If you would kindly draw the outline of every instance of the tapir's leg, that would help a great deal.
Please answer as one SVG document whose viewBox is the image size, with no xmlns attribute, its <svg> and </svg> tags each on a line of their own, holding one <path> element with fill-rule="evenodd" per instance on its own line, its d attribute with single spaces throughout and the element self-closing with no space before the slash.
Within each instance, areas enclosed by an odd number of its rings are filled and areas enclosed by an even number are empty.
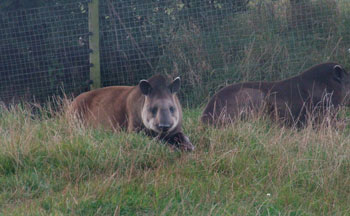
<svg viewBox="0 0 350 216">
<path fill-rule="evenodd" d="M 165 138 L 165 141 L 171 144 L 184 151 L 193 151 L 195 148 L 192 144 L 187 136 L 182 132 L 179 132 L 169 137 Z"/>
</svg>

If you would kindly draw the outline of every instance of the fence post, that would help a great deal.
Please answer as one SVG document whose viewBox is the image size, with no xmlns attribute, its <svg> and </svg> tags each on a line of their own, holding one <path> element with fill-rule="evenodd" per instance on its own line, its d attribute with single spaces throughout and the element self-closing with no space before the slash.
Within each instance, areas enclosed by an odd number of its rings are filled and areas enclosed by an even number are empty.
<svg viewBox="0 0 350 216">
<path fill-rule="evenodd" d="M 89 47 L 91 51 L 90 54 L 90 58 L 89 56 L 91 66 L 90 67 L 90 80 L 92 80 L 91 89 L 101 88 L 101 77 L 100 66 L 99 33 L 99 0 L 91 0 L 91 1 L 88 6 L 89 15 L 88 20 L 89 18 L 89 30 L 90 34 L 89 41 Z"/>
</svg>

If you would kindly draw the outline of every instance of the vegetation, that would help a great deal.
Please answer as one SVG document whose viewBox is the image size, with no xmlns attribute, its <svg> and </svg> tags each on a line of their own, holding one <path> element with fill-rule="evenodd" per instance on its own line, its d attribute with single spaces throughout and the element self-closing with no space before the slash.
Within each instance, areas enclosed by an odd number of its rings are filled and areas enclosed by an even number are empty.
<svg viewBox="0 0 350 216">
<path fill-rule="evenodd" d="M 33 115 L 26 105 L 18 105 L 10 108 L 0 107 L 0 215 L 172 215 L 350 215 L 350 141 L 349 128 L 341 129 L 324 125 L 318 129 L 307 128 L 300 130 L 282 127 L 263 118 L 234 123 L 229 127 L 221 129 L 205 127 L 198 122 L 200 109 L 184 110 L 184 129 L 196 147 L 194 153 L 184 153 L 173 150 L 163 143 L 151 139 L 141 134 L 120 132 L 115 133 L 97 129 L 85 128 L 78 124 L 73 123 L 62 113 L 39 107 L 41 115 Z"/>
<path fill-rule="evenodd" d="M 55 108 L 36 106 L 37 114 L 32 114 L 32 107 L 17 105 L 9 108 L 0 107 L 0 215 L 246 215 L 350 215 L 350 129 L 325 125 L 318 128 L 307 127 L 303 129 L 287 128 L 263 118 L 238 121 L 226 128 L 205 127 L 198 122 L 201 109 L 184 109 L 184 129 L 197 149 L 191 153 L 184 153 L 173 150 L 166 145 L 139 133 L 112 132 L 84 127 L 73 123 Z M 103 85 L 130 84 L 157 72 L 183 77 L 182 101 L 185 106 L 201 107 L 209 96 L 226 84 L 244 80 L 273 80 L 282 79 L 298 73 L 310 66 L 325 61 L 337 61 L 349 68 L 348 47 L 350 39 L 350 4 L 347 0 L 259 1 L 178 1 L 160 1 L 117 1 L 103 1 L 100 12 L 101 36 L 101 58 Z M 88 58 L 87 1 L 58 1 L 45 1 L 5 0 L 0 7 L 0 72 L 0 101 L 13 97 L 45 99 L 47 95 L 58 94 L 63 86 L 67 93 L 77 93 L 87 90 L 89 65 Z M 29 7 L 33 9 L 9 11 Z"/>
<path fill-rule="evenodd" d="M 350 215 L 350 129 L 323 125 L 317 129 L 310 127 L 303 129 L 287 128 L 263 118 L 238 121 L 226 128 L 205 127 L 199 123 L 200 109 L 184 109 L 184 129 L 197 149 L 192 153 L 184 153 L 173 150 L 166 145 L 139 133 L 112 132 L 84 127 L 73 123 L 56 109 L 36 107 L 38 114 L 32 114 L 31 108 L 23 104 L 0 109 L 0 215 L 208 215 Z M 242 1 L 171 1 L 170 5 L 162 1 L 150 1 L 142 4 L 138 1 L 103 1 L 101 8 L 101 57 L 103 85 L 132 84 L 156 72 L 182 76 L 183 86 L 181 98 L 184 105 L 201 107 L 209 96 L 226 84 L 244 80 L 273 80 L 282 79 L 298 73 L 310 66 L 325 61 L 338 61 L 348 68 L 350 64 L 348 54 L 350 35 L 350 3 L 345 0 Z M 77 93 L 87 90 L 89 66 L 87 36 L 87 1 L 61 1 L 54 5 L 52 1 L 5 0 L 0 6 L 0 72 L 0 101 L 15 96 L 42 99 L 60 92 L 62 85 L 67 92 Z M 33 7 L 28 10 L 8 11 Z"/>
<path fill-rule="evenodd" d="M 108 0 L 100 2 L 100 43 L 102 86 L 137 84 L 140 79 L 144 79 L 155 73 L 169 74 L 182 77 L 183 85 L 181 97 L 185 105 L 197 107 L 206 102 L 208 98 L 220 88 L 232 82 L 251 80 L 273 80 L 282 79 L 298 73 L 315 64 L 327 61 L 336 61 L 349 68 L 349 40 L 350 6 L 349 1 L 341 0 L 244 0 L 186 1 L 182 0 L 170 1 Z M 65 0 L 51 1 L 37 0 L 33 1 L 17 0 L 6 0 L 0 10 L 0 37 L 4 45 L 0 46 L 0 70 L 4 72 L 0 80 L 0 100 L 11 99 L 12 95 L 28 99 L 34 95 L 37 100 L 45 101 L 48 95 L 58 95 L 63 87 L 66 93 L 78 94 L 88 89 L 89 74 L 88 17 L 87 1 L 69 1 Z M 35 7 L 30 9 L 22 8 Z"/>
</svg>

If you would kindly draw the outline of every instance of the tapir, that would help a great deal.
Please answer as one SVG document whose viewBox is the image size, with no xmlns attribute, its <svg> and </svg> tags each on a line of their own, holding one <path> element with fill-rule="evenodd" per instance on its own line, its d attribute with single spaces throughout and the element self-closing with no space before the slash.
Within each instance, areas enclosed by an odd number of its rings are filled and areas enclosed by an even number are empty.
<svg viewBox="0 0 350 216">
<path fill-rule="evenodd" d="M 187 136 L 182 132 L 182 107 L 176 94 L 180 88 L 180 78 L 178 77 L 170 82 L 168 78 L 162 75 L 155 75 L 146 80 L 141 80 L 137 86 L 111 86 L 98 89 L 83 93 L 74 99 L 69 109 L 69 113 L 72 113 L 86 124 L 96 127 L 100 126 L 117 131 L 124 128 L 129 132 L 145 131 L 146 134 L 164 141 L 182 150 L 189 151 L 194 150 L 194 147 Z"/>
<path fill-rule="evenodd" d="M 311 117 L 319 119 L 328 111 L 336 110 L 342 104 L 348 105 L 348 98 L 350 87 L 350 77 L 348 72 L 340 64 L 328 62 L 316 65 L 310 68 L 298 75 L 284 80 L 271 82 L 260 81 L 256 82 L 246 82 L 234 84 L 225 87 L 220 90 L 210 99 L 203 112 L 201 118 L 201 122 L 212 124 L 224 124 L 234 121 L 235 119 L 244 117 L 250 114 L 268 113 L 275 120 L 277 119 L 289 125 L 303 126 Z"/>
</svg>

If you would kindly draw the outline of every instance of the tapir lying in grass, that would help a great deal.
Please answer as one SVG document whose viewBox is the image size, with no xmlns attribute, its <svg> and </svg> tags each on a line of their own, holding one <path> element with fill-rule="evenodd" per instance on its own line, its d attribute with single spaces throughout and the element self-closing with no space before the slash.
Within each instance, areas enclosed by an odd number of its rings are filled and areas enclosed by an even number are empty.
<svg viewBox="0 0 350 216">
<path fill-rule="evenodd" d="M 225 124 L 250 113 L 258 113 L 262 111 L 267 112 L 274 120 L 278 119 L 289 125 L 303 126 L 311 117 L 320 119 L 329 111 L 334 111 L 346 100 L 350 87 L 350 77 L 347 71 L 341 65 L 334 63 L 324 63 L 312 67 L 301 74 L 285 80 L 274 82 L 249 82 L 234 84 L 223 88 L 213 96 L 207 105 L 201 117 L 202 122 L 216 125 L 221 123 Z"/>
<path fill-rule="evenodd" d="M 194 147 L 187 136 L 182 131 L 181 125 L 182 121 L 182 109 L 176 93 L 180 88 L 180 78 L 178 77 L 170 83 L 163 75 L 155 75 L 147 80 L 141 80 L 137 86 L 112 86 L 98 89 L 87 92 L 80 95 L 72 102 L 69 113 L 72 113 L 79 118 L 85 123 L 93 126 L 97 126 L 101 125 L 105 128 L 116 130 L 122 128 L 126 128 L 128 132 L 143 130 L 147 134 L 165 141 L 185 151 L 192 151 Z"/>
</svg>

